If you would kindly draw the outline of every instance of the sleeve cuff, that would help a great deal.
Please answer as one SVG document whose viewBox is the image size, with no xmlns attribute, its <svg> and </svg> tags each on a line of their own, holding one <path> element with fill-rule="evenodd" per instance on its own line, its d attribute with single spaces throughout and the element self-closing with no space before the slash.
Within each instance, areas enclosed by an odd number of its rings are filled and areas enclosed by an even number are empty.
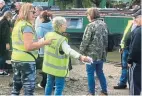
<svg viewBox="0 0 142 96">
<path fill-rule="evenodd" d="M 132 64 L 134 62 L 130 59 L 128 59 L 127 63 L 130 64 Z"/>
</svg>

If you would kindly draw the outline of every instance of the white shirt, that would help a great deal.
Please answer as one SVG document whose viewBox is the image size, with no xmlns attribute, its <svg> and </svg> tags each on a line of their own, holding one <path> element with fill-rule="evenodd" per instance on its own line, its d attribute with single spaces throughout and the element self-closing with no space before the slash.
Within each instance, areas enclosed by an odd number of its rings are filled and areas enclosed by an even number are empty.
<svg viewBox="0 0 142 96">
<path fill-rule="evenodd" d="M 69 46 L 71 45 L 68 45 L 68 44 L 65 40 L 62 44 L 62 49 L 65 54 L 74 58 L 79 59 L 79 58 L 81 55 L 81 54 L 77 52 L 73 49 Z"/>
<path fill-rule="evenodd" d="M 41 21 L 40 22 L 40 17 L 38 16 L 35 21 L 35 31 L 37 31 L 37 27 L 40 25 Z"/>
</svg>

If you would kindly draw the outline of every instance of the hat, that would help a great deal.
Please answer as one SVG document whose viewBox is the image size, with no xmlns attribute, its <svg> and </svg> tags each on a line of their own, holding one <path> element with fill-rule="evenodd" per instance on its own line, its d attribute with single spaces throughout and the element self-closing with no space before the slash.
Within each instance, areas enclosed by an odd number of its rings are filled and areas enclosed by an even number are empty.
<svg viewBox="0 0 142 96">
<path fill-rule="evenodd" d="M 140 16 L 142 12 L 142 9 L 140 9 L 133 14 L 131 15 L 136 18 L 139 14 Z"/>
<path fill-rule="evenodd" d="M 0 0 L 0 3 L 6 2 L 4 0 Z"/>
</svg>

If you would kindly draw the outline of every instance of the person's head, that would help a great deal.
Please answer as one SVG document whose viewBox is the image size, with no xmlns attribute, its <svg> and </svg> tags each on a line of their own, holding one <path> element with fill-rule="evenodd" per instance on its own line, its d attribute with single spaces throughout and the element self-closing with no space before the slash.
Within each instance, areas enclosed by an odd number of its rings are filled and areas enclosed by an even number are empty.
<svg viewBox="0 0 142 96">
<path fill-rule="evenodd" d="M 141 15 L 142 11 L 142 9 L 140 9 L 133 14 L 131 15 L 135 18 L 140 15 Z"/>
<path fill-rule="evenodd" d="M 140 15 L 136 17 L 135 22 L 138 26 L 142 26 L 142 15 Z"/>
<path fill-rule="evenodd" d="M 22 2 L 16 2 L 15 4 L 16 10 L 20 10 L 21 6 L 22 6 Z"/>
<path fill-rule="evenodd" d="M 52 24 L 54 31 L 60 32 L 61 33 L 66 31 L 67 25 L 66 19 L 63 17 L 58 16 L 54 18 L 53 19 Z"/>
<path fill-rule="evenodd" d="M 46 11 L 42 11 L 39 16 L 42 23 L 43 22 L 47 22 L 51 21 L 52 17 L 53 17 L 52 14 Z"/>
<path fill-rule="evenodd" d="M 40 6 L 36 6 L 35 9 L 35 13 L 36 11 L 35 15 L 37 16 L 41 15 L 40 14 L 43 10 L 44 9 Z"/>
<path fill-rule="evenodd" d="M 86 12 L 86 14 L 88 19 L 90 23 L 91 22 L 95 19 L 100 18 L 100 15 L 98 10 L 96 9 L 98 8 L 88 8 Z"/>
<path fill-rule="evenodd" d="M 12 18 L 12 16 L 13 16 L 11 11 L 6 11 L 3 16 L 3 18 L 7 19 L 9 22 Z"/>
<path fill-rule="evenodd" d="M 4 4 L 5 6 L 5 1 L 4 0 L 0 0 L 0 8 L 3 8 Z"/>
<path fill-rule="evenodd" d="M 98 10 L 96 9 L 98 8 L 88 8 L 88 10 L 86 12 L 87 17 L 89 21 L 90 22 L 91 22 L 95 19 L 100 18 L 100 15 Z"/>
<path fill-rule="evenodd" d="M 31 3 L 24 3 L 20 9 L 18 17 L 17 21 L 18 20 L 25 20 L 32 23 L 34 21 L 35 15 L 34 17 L 35 12 L 34 8 Z"/>
</svg>

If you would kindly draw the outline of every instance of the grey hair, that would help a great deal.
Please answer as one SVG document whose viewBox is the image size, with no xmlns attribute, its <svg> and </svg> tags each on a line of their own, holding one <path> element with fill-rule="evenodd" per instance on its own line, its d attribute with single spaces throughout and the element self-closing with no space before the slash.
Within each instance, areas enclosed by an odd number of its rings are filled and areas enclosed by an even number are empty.
<svg viewBox="0 0 142 96">
<path fill-rule="evenodd" d="M 59 31 L 61 26 L 66 23 L 66 19 L 63 17 L 58 16 L 54 18 L 53 19 L 52 24 L 54 31 Z"/>
<path fill-rule="evenodd" d="M 43 11 L 43 7 L 41 6 L 36 6 L 36 7 L 39 11 Z"/>
</svg>

